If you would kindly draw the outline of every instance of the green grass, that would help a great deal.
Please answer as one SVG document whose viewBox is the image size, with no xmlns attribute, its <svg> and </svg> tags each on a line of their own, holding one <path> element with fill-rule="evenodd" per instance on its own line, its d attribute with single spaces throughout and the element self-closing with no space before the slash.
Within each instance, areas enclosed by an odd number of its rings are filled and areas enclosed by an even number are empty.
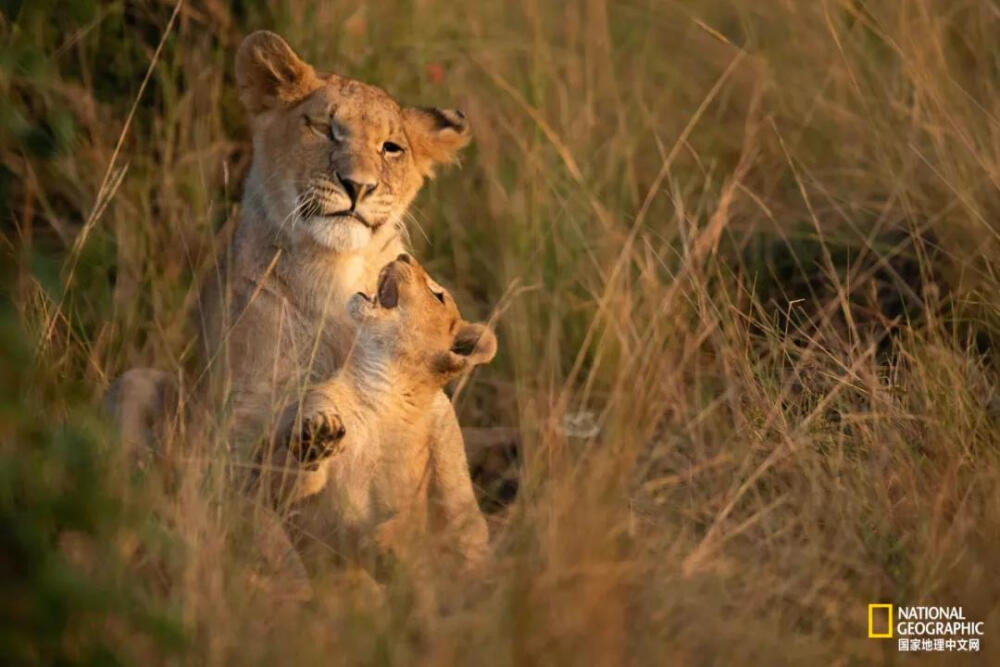
<svg viewBox="0 0 1000 667">
<path fill-rule="evenodd" d="M 3 228 L 0 317 L 0 492 L 4 539 L 1 651 L 24 663 L 80 662 L 252 664 L 342 663 L 895 664 L 896 642 L 865 639 L 868 602 L 959 604 L 987 626 L 981 662 L 998 662 L 1000 617 L 1000 400 L 995 352 L 1000 334 L 1000 8 L 988 0 L 600 2 L 287 2 L 192 0 L 184 4 L 153 61 L 174 7 L 170 2 L 6 2 L 0 6 L 0 218 Z M 311 605 L 279 606 L 251 587 L 232 505 L 218 492 L 222 455 L 212 449 L 186 461 L 181 481 L 132 471 L 97 416 L 97 400 L 114 376 L 135 365 L 197 374 L 191 310 L 200 279 L 238 218 L 240 181 L 250 159 L 249 132 L 233 87 L 232 57 L 242 35 L 259 27 L 278 31 L 319 68 L 377 83 L 405 102 L 461 106 L 474 124 L 475 141 L 462 163 L 426 186 L 414 208 L 413 250 L 471 317 L 488 317 L 500 302 L 498 360 L 475 374 L 457 402 L 462 424 L 520 427 L 519 498 L 496 517 L 493 560 L 476 586 L 432 580 L 443 609 L 420 616 L 408 602 L 406 581 L 395 582 L 382 605 L 322 588 Z M 601 433 L 587 440 L 566 434 L 566 415 L 592 411 Z"/>
</svg>

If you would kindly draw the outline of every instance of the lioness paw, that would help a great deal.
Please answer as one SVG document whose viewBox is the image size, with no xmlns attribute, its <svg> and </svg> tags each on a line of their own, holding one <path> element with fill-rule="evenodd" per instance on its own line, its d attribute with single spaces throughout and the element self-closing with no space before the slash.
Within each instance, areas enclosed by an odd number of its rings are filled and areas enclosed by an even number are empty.
<svg viewBox="0 0 1000 667">
<path fill-rule="evenodd" d="M 308 467 L 313 467 L 342 450 L 346 430 L 341 419 L 338 414 L 322 411 L 303 417 L 300 431 L 296 434 L 292 434 L 289 443 L 289 450 L 296 459 Z"/>
</svg>

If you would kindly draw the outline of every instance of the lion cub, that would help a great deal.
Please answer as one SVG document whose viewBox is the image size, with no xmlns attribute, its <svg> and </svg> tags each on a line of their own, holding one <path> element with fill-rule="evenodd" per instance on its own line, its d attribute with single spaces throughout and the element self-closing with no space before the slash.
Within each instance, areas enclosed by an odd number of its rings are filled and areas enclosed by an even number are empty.
<svg viewBox="0 0 1000 667">
<path fill-rule="evenodd" d="M 493 359 L 497 348 L 496 336 L 485 325 L 464 322 L 450 294 L 431 279 L 423 268 L 404 253 L 381 270 L 374 296 L 356 293 L 348 304 L 349 315 L 359 325 L 356 342 L 339 372 L 331 379 L 310 388 L 299 405 L 289 406 L 277 433 L 289 433 L 270 459 L 276 466 L 291 465 L 292 474 L 272 475 L 273 498 L 287 504 L 314 496 L 296 518 L 307 535 L 344 546 L 345 539 L 354 543 L 372 537 L 380 548 L 398 551 L 404 542 L 424 534 L 437 517 L 450 529 L 458 531 L 453 542 L 467 560 L 476 560 L 485 546 L 488 531 L 473 497 L 464 451 L 440 447 L 441 435 L 432 432 L 445 399 L 441 388 L 460 372 Z"/>
</svg>

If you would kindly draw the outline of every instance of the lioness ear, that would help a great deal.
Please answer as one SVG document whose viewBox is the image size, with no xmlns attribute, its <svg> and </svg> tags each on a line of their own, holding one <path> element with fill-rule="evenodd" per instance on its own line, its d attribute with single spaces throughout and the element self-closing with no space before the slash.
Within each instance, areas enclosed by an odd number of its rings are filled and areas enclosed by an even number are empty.
<svg viewBox="0 0 1000 667">
<path fill-rule="evenodd" d="M 251 115 L 297 102 L 319 87 L 321 82 L 312 67 L 299 58 L 284 40 L 276 34 L 268 31 L 257 31 L 246 37 L 239 48 L 236 58 L 236 81 L 241 100 Z"/>
<path fill-rule="evenodd" d="M 468 144 L 471 138 L 471 133 L 464 113 L 456 109 L 418 108 L 411 107 L 403 109 L 403 117 L 407 135 L 411 144 L 413 155 L 418 168 L 425 176 L 432 176 L 435 165 L 456 162 L 458 151 Z"/>
</svg>

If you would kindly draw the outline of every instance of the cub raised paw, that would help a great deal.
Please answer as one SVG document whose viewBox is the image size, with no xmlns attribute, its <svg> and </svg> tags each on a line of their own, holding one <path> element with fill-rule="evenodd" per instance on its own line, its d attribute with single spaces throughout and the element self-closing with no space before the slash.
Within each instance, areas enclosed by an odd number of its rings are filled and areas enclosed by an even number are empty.
<svg viewBox="0 0 1000 667">
<path fill-rule="evenodd" d="M 291 455 L 308 469 L 315 469 L 323 461 L 340 452 L 343 448 L 343 441 L 346 431 L 342 420 L 335 412 L 319 411 L 302 417 L 301 424 L 293 424 L 287 446 Z"/>
</svg>

